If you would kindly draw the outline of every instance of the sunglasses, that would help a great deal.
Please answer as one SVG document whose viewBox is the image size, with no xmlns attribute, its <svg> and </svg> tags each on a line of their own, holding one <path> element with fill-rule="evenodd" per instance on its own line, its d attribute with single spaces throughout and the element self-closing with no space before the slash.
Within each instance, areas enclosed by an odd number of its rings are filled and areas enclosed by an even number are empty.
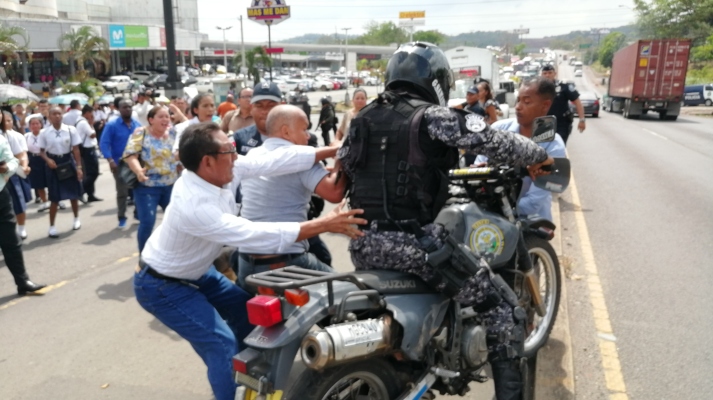
<svg viewBox="0 0 713 400">
<path fill-rule="evenodd" d="M 224 151 L 219 151 L 207 153 L 210 155 L 227 154 L 235 154 L 237 153 L 237 149 L 235 148 L 230 149 L 232 150 Z"/>
</svg>

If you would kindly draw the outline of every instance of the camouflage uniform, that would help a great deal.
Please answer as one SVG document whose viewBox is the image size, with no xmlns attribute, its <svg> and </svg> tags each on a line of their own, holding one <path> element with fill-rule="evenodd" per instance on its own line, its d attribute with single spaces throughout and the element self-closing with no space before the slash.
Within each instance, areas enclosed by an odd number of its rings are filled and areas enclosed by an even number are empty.
<svg viewBox="0 0 713 400">
<path fill-rule="evenodd" d="M 448 108 L 434 105 L 425 111 L 424 118 L 429 136 L 446 144 L 473 153 L 482 154 L 497 162 L 519 167 L 543 162 L 548 156 L 545 150 L 525 136 L 495 130 L 486 125 L 481 116 L 471 115 L 465 116 L 465 128 L 457 114 Z M 352 240 L 349 247 L 353 262 L 357 270 L 378 269 L 390 269 L 413 273 L 428 282 L 434 277 L 434 272 L 427 262 L 427 253 L 422 245 L 424 241 L 409 233 L 393 231 L 378 231 L 376 223 L 372 222 L 371 226 L 365 232 L 365 236 Z M 513 308 L 504 301 L 481 314 L 481 318 L 488 329 L 489 336 L 501 339 L 489 342 L 489 351 L 496 356 L 510 344 L 511 335 L 516 325 L 513 319 Z M 465 306 L 478 306 L 485 301 L 485 294 L 495 289 L 489 279 L 487 267 L 468 280 L 455 299 Z M 432 241 L 438 249 L 443 246 L 443 239 L 446 234 L 444 227 L 437 224 L 429 224 L 422 227 L 426 237 Z M 351 149 L 347 139 L 338 153 L 338 159 L 344 159 Z M 349 171 L 349 165 L 342 163 L 347 176 L 353 177 L 353 171 Z"/>
</svg>

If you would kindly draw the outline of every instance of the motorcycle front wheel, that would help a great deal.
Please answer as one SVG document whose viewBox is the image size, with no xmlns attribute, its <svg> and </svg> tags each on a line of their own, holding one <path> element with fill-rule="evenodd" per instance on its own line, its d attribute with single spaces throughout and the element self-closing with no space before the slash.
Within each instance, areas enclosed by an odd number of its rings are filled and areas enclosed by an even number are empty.
<svg viewBox="0 0 713 400">
<path fill-rule="evenodd" d="M 538 279 L 541 297 L 545 307 L 545 313 L 541 318 L 536 312 L 531 302 L 531 298 L 521 276 L 515 279 L 515 291 L 521 299 L 527 313 L 526 331 L 527 335 L 524 345 L 524 356 L 530 358 L 535 356 L 540 348 L 545 345 L 556 320 L 559 306 L 561 291 L 561 274 L 558 259 L 554 249 L 548 241 L 539 237 L 529 235 L 525 237 L 525 242 L 533 264 L 535 275 Z"/>
<path fill-rule="evenodd" d="M 393 366 L 389 363 L 381 359 L 371 359 L 337 366 L 321 371 L 307 369 L 297 378 L 295 385 L 287 394 L 286 400 L 334 400 L 338 399 L 383 400 L 389 400 L 396 399 L 401 392 L 401 385 Z"/>
</svg>

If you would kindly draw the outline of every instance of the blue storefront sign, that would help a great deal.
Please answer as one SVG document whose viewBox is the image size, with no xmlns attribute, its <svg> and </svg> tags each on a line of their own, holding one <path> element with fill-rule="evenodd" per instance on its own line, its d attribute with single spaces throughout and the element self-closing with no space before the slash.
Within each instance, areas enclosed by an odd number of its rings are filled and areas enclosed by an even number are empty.
<svg viewBox="0 0 713 400">
<path fill-rule="evenodd" d="M 124 26 L 122 25 L 109 25 L 109 43 L 111 48 L 124 48 L 126 45 L 126 40 Z"/>
</svg>

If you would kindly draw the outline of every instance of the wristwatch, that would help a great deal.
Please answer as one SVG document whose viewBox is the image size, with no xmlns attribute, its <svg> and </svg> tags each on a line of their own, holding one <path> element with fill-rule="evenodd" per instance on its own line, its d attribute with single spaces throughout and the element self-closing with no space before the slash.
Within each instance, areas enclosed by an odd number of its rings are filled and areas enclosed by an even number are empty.
<svg viewBox="0 0 713 400">
<path fill-rule="evenodd" d="M 581 122 L 585 122 L 585 118 L 580 118 L 579 121 Z"/>
</svg>

